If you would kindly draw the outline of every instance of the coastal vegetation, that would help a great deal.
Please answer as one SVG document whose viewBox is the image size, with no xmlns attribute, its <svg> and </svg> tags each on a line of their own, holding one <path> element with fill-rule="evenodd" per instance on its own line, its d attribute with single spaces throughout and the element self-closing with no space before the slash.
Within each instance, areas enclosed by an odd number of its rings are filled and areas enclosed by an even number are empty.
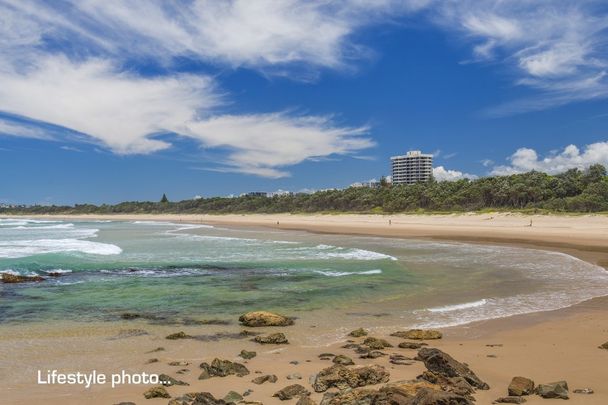
<svg viewBox="0 0 608 405">
<path fill-rule="evenodd" d="M 410 185 L 391 185 L 384 182 L 380 188 L 354 187 L 338 190 L 327 190 L 310 193 L 299 193 L 269 197 L 263 196 L 218 197 L 202 198 L 170 202 L 164 194 L 161 202 L 141 201 L 124 202 L 112 205 L 77 204 L 73 206 L 56 206 L 40 205 L 25 207 L 0 208 L 0 213 L 11 214 L 128 214 L 151 213 L 216 214 L 239 213 L 280 213 L 355 212 L 390 213 L 419 211 L 440 212 L 449 212 L 490 210 L 544 210 L 554 212 L 595 212 L 608 211 L 608 178 L 606 168 L 598 163 L 585 170 L 571 169 L 556 175 L 534 171 L 506 176 L 485 177 L 473 180 L 464 179 L 452 182 L 431 180 L 427 182 Z"/>
</svg>

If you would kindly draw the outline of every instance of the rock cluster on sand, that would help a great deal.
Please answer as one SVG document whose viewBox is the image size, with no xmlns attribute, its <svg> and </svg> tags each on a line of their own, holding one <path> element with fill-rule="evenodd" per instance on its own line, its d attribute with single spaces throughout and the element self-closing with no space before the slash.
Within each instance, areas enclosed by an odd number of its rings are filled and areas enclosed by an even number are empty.
<svg viewBox="0 0 608 405">
<path fill-rule="evenodd" d="M 306 388 L 299 384 L 293 384 L 282 389 L 277 392 L 272 396 L 277 397 L 281 400 L 289 400 L 301 396 L 307 396 L 311 394 Z"/>
<path fill-rule="evenodd" d="M 393 347 L 394 346 L 384 339 L 377 338 L 373 337 L 368 337 L 364 340 L 363 344 L 372 350 L 381 350 L 381 349 Z"/>
<path fill-rule="evenodd" d="M 368 333 L 365 329 L 361 328 L 357 328 L 359 329 L 354 330 L 349 333 L 349 336 L 354 337 L 360 337 L 367 336 L 368 334 Z"/>
<path fill-rule="evenodd" d="M 473 403 L 468 399 L 449 392 L 440 391 L 428 383 L 416 381 L 410 382 L 402 382 L 390 384 L 377 390 L 367 389 L 358 389 L 340 392 L 329 392 L 324 395 L 321 405 L 365 404 L 383 404 L 406 405 L 472 405 Z"/>
<path fill-rule="evenodd" d="M 423 347 L 428 345 L 426 343 L 418 342 L 410 342 L 406 341 L 398 344 L 399 349 L 400 348 L 407 349 L 412 349 L 417 350 Z"/>
<path fill-rule="evenodd" d="M 438 349 L 430 348 L 422 348 L 418 353 L 418 359 L 422 360 L 428 370 L 434 373 L 448 378 L 457 377 L 461 377 L 462 378 L 473 387 L 485 390 L 489 389 L 489 386 L 478 377 L 468 366 L 455 360 L 448 354 Z"/>
<path fill-rule="evenodd" d="M 144 392 L 143 396 L 147 399 L 158 398 L 168 398 L 172 397 L 170 395 L 165 388 L 161 386 L 156 386 L 158 387 L 153 387 Z"/>
<path fill-rule="evenodd" d="M 442 334 L 440 331 L 436 330 L 412 329 L 405 331 L 400 331 L 392 333 L 391 336 L 397 337 L 405 339 L 418 340 L 427 340 L 442 339 Z"/>
<path fill-rule="evenodd" d="M 173 399 L 168 402 L 168 405 L 226 405 L 229 403 L 221 399 L 217 399 L 211 394 L 207 392 L 198 392 L 193 393 L 188 393 L 181 396 Z"/>
<path fill-rule="evenodd" d="M 333 358 L 332 362 L 336 364 L 345 365 L 343 366 L 353 365 L 355 364 L 353 360 L 349 357 L 344 355 L 338 355 Z"/>
<path fill-rule="evenodd" d="M 45 281 L 43 277 L 36 275 L 22 275 L 6 273 L 2 273 L 1 281 L 4 283 L 17 283 L 34 282 L 38 282 Z"/>
<path fill-rule="evenodd" d="M 544 398 L 552 398 L 569 399 L 568 386 L 566 381 L 560 381 L 546 384 L 539 384 L 535 392 L 540 396 Z"/>
<path fill-rule="evenodd" d="M 529 395 L 533 393 L 535 385 L 534 382 L 530 379 L 523 377 L 515 376 L 512 380 L 508 387 L 508 396 L 518 396 Z"/>
<path fill-rule="evenodd" d="M 251 381 L 255 384 L 261 385 L 267 382 L 272 383 L 276 383 L 278 380 L 277 376 L 268 374 L 269 375 L 263 375 L 255 378 Z"/>
<path fill-rule="evenodd" d="M 521 404 L 525 402 L 527 400 L 520 396 L 508 396 L 506 397 L 501 397 L 495 400 L 493 403 L 498 403 L 517 404 Z"/>
<path fill-rule="evenodd" d="M 286 337 L 283 333 L 273 333 L 266 336 L 256 336 L 254 339 L 255 342 L 262 344 L 287 344 L 289 343 Z"/>
<path fill-rule="evenodd" d="M 249 312 L 240 316 L 239 320 L 244 326 L 253 327 L 278 326 L 286 326 L 293 325 L 294 323 L 293 319 L 285 316 L 265 311 L 255 311 L 253 312 Z"/>
<path fill-rule="evenodd" d="M 316 392 L 324 392 L 333 387 L 337 388 L 341 390 L 388 382 L 390 375 L 388 371 L 383 367 L 379 365 L 347 367 L 342 365 L 337 364 L 333 366 L 322 370 L 315 376 L 312 386 Z"/>
<path fill-rule="evenodd" d="M 253 358 L 257 356 L 257 352 L 253 351 L 242 350 L 239 355 L 242 358 L 248 360 Z"/>
<path fill-rule="evenodd" d="M 243 365 L 239 363 L 228 361 L 230 360 L 222 360 L 217 358 L 212 361 L 211 365 L 205 362 L 200 364 L 200 368 L 203 370 L 199 377 L 199 381 L 213 377 L 225 377 L 229 375 L 235 375 L 241 377 L 249 374 L 249 370 Z"/>
<path fill-rule="evenodd" d="M 171 340 L 186 339 L 190 339 L 193 337 L 191 336 L 186 334 L 185 332 L 181 331 L 166 336 L 166 339 Z"/>
<path fill-rule="evenodd" d="M 169 387 L 167 386 L 179 385 L 183 385 L 187 386 L 190 385 L 189 383 L 182 381 L 176 379 L 166 374 L 160 374 L 159 376 L 159 380 L 162 384 L 164 386 Z"/>
</svg>

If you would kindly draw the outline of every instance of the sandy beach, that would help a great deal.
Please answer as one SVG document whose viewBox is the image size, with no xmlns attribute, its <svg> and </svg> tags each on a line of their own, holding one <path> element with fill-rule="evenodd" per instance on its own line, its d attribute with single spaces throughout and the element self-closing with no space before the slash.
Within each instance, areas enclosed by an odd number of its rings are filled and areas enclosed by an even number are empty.
<svg viewBox="0 0 608 405">
<path fill-rule="evenodd" d="M 78 368 L 103 370 L 124 369 L 168 374 L 191 385 L 166 388 L 173 397 L 189 392 L 207 391 L 220 399 L 230 391 L 242 393 L 249 389 L 254 391 L 244 399 L 269 404 L 283 402 L 271 395 L 287 385 L 299 383 L 311 390 L 308 377 L 332 365 L 331 361 L 319 359 L 319 354 L 326 352 L 350 356 L 357 365 L 381 364 L 390 372 L 390 382 L 416 378 L 425 368 L 421 362 L 405 365 L 391 364 L 387 355 L 376 359 L 362 359 L 351 349 L 341 348 L 350 339 L 360 344 L 363 338 L 344 338 L 325 347 L 305 347 L 298 344 L 298 336 L 315 333 L 315 324 L 307 320 L 282 328 L 256 328 L 260 333 L 283 332 L 293 343 L 289 345 L 260 345 L 247 339 L 233 339 L 203 342 L 195 339 L 167 340 L 164 336 L 181 330 L 192 335 L 212 335 L 219 332 L 238 333 L 242 328 L 235 322 L 228 326 L 167 326 L 151 325 L 141 320 L 84 326 L 67 322 L 59 335 L 43 330 L 25 332 L 19 325 L 2 326 L 0 340 L 5 343 L 24 339 L 45 352 L 45 360 L 27 352 L 7 353 L 0 350 L 1 357 L 19 356 L 19 362 L 32 371 L 54 358 L 64 367 L 78 357 Z M 443 329 L 444 339 L 428 341 L 429 346 L 439 348 L 470 367 L 491 388 L 474 393 L 478 404 L 489 404 L 496 399 L 507 395 L 507 387 L 513 376 L 526 376 L 538 383 L 566 380 L 570 388 L 570 404 L 608 404 L 608 391 L 605 387 L 607 351 L 597 347 L 608 340 L 608 298 L 597 298 L 565 309 L 510 317 Z M 78 216 L 69 219 L 151 220 L 199 223 L 228 226 L 294 229 L 314 232 L 465 241 L 475 243 L 516 245 L 563 252 L 604 267 L 608 264 L 608 217 L 602 215 L 560 216 L 499 214 L 442 215 L 404 215 L 384 216 L 362 215 L 234 215 L 218 216 L 196 215 L 146 215 Z M 45 402 L 51 404 L 108 404 L 130 401 L 137 403 L 167 403 L 168 399 L 144 399 L 142 393 L 149 387 L 130 385 L 112 389 L 106 386 L 85 389 L 78 387 L 36 385 L 33 380 L 29 383 L 12 386 L 3 394 L 5 403 L 13 404 Z M 211 362 L 215 357 L 243 363 L 250 371 L 250 375 L 198 380 L 200 362 Z M 417 350 L 396 348 L 403 340 L 375 330 L 374 324 L 360 324 L 373 336 L 386 339 L 396 347 L 383 350 L 388 353 L 414 357 Z M 251 379 L 264 374 L 276 374 L 277 383 L 253 384 Z M 126 330 L 143 330 L 146 334 L 118 339 L 111 339 Z M 236 356 L 243 349 L 256 351 L 258 355 L 249 361 Z M 549 400 L 533 395 L 526 397 L 528 404 L 539 404 Z M 596 392 L 591 395 L 573 393 L 574 389 L 591 388 Z M 173 360 L 189 364 L 181 367 L 169 366 Z M 311 397 L 318 403 L 323 394 L 313 393 Z M 149 353 L 159 346 L 166 350 Z M 188 369 L 182 374 L 175 374 L 178 369 Z M 159 361 L 147 364 L 151 358 Z"/>
</svg>

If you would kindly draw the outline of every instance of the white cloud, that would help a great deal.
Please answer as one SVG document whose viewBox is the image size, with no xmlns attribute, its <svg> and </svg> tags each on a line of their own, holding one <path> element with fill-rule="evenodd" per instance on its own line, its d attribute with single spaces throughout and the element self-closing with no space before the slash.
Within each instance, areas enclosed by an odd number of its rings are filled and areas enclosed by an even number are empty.
<svg viewBox="0 0 608 405">
<path fill-rule="evenodd" d="M 308 159 L 335 154 L 348 154 L 374 146 L 373 140 L 363 136 L 369 131 L 367 127 L 348 128 L 336 126 L 329 117 L 307 116 L 291 116 L 284 113 L 272 113 L 274 114 L 234 115 L 223 115 L 188 123 L 188 135 L 200 140 L 209 147 L 227 147 L 231 149 L 225 164 L 225 170 L 257 174 L 268 177 L 281 177 L 289 174 L 278 168 L 296 164 Z"/>
<path fill-rule="evenodd" d="M 603 78 L 608 64 L 608 57 L 605 46 L 605 37 L 608 26 L 608 15 L 601 9 L 602 0 L 580 0 L 576 2 L 565 0 L 513 0 L 509 1 L 493 0 L 461 0 L 455 1 L 435 2 L 435 21 L 447 30 L 461 32 L 466 40 L 472 43 L 476 61 L 500 62 L 512 68 L 516 84 L 530 87 L 537 90 L 537 95 L 531 98 L 506 103 L 488 110 L 489 114 L 498 116 L 548 108 L 572 102 L 608 96 L 608 82 Z"/>
<path fill-rule="evenodd" d="M 497 175 L 507 175 L 526 172 L 534 170 L 554 174 L 560 173 L 573 168 L 584 169 L 594 164 L 600 164 L 608 166 L 608 142 L 598 142 L 592 144 L 586 145 L 582 152 L 576 145 L 568 145 L 561 151 L 557 151 L 549 154 L 543 158 L 539 157 L 538 153 L 533 149 L 527 148 L 520 148 L 509 157 L 510 165 L 503 165 L 494 167 L 490 174 Z"/>
<path fill-rule="evenodd" d="M 368 127 L 349 128 L 335 125 L 330 117 L 296 116 L 284 113 L 237 115 L 215 115 L 214 110 L 223 103 L 223 96 L 216 91 L 213 79 L 205 76 L 181 75 L 145 78 L 118 71 L 112 64 L 102 60 L 91 60 L 81 63 L 75 63 L 62 57 L 41 59 L 36 67 L 23 73 L 0 71 L 0 109 L 18 115 L 64 127 L 85 134 L 119 154 L 150 153 L 170 147 L 170 142 L 154 138 L 154 134 L 171 133 L 196 139 L 202 146 L 212 148 L 228 148 L 230 152 L 224 162 L 222 170 L 243 172 L 268 177 L 288 176 L 288 171 L 276 169 L 299 163 L 307 159 L 337 154 L 348 154 L 373 146 L 371 139 L 361 136 L 368 132 Z M 5 123 L 0 129 L 17 135 L 33 137 L 44 132 L 12 127 Z"/>
<path fill-rule="evenodd" d="M 475 175 L 461 172 L 461 171 L 447 169 L 443 166 L 433 167 L 433 177 L 438 181 L 455 181 L 460 180 L 466 178 L 471 179 L 475 179 L 478 177 Z"/>
<path fill-rule="evenodd" d="M 49 133 L 40 128 L 23 124 L 18 124 L 15 122 L 11 122 L 6 120 L 0 119 L 0 134 L 3 135 L 29 138 L 45 140 L 52 140 L 53 138 Z"/>
</svg>

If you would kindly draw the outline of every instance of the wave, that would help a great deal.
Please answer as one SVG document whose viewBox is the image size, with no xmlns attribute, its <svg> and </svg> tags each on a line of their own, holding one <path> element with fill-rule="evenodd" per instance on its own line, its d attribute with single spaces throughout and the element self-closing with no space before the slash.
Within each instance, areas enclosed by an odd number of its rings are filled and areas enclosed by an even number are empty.
<svg viewBox="0 0 608 405">
<path fill-rule="evenodd" d="M 381 274 L 382 270 L 378 269 L 374 269 L 372 270 L 357 272 L 346 272 L 332 271 L 316 270 L 314 271 L 315 273 L 330 277 L 339 277 L 357 275 L 372 275 Z"/>
<path fill-rule="evenodd" d="M 72 223 L 67 223 L 63 224 L 50 225 L 36 226 L 28 226 L 22 225 L 4 229 L 19 230 L 37 230 L 58 229 L 74 229 L 74 224 Z"/>
<path fill-rule="evenodd" d="M 479 307 L 484 305 L 488 302 L 485 298 L 480 300 L 461 304 L 450 305 L 432 308 L 426 310 L 430 312 L 439 313 L 455 311 L 471 308 Z"/>
<path fill-rule="evenodd" d="M 77 239 L 38 239 L 35 240 L 0 241 L 0 258 L 19 258 L 42 254 L 57 253 L 79 253 L 99 255 L 116 255 L 121 253 L 122 249 L 116 245 Z"/>
</svg>

